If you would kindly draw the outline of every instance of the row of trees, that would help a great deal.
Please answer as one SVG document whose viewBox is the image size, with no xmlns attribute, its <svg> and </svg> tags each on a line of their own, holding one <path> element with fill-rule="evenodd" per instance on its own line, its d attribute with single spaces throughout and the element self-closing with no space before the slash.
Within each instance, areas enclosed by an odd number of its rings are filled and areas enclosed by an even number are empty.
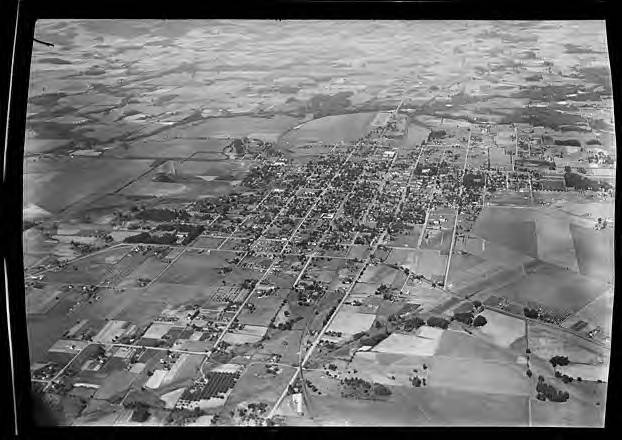
<svg viewBox="0 0 622 440">
<path fill-rule="evenodd" d="M 439 317 L 430 317 L 426 322 L 428 326 L 440 328 L 444 329 L 448 329 L 449 321 Z"/>
<path fill-rule="evenodd" d="M 174 211 L 176 210 L 154 208 L 146 208 L 136 213 L 135 215 L 136 219 L 165 222 L 168 221 L 172 221 L 176 219 L 186 221 L 190 219 L 190 215 L 183 209 Z"/>
<path fill-rule="evenodd" d="M 392 394 L 391 389 L 381 383 L 371 383 L 362 379 L 354 377 L 355 378 L 346 378 L 341 381 L 343 386 L 342 393 L 343 397 L 371 399 L 379 396 L 382 397 L 388 396 Z"/>
<path fill-rule="evenodd" d="M 171 244 L 175 243 L 177 239 L 174 234 L 167 233 L 160 235 L 152 235 L 147 232 L 143 232 L 136 235 L 124 238 L 124 242 L 129 243 L 135 243 L 158 244 Z"/>
<path fill-rule="evenodd" d="M 558 356 L 553 356 L 549 361 L 554 368 L 557 366 L 565 366 L 569 364 L 569 360 L 567 356 L 563 356 L 557 355 Z"/>
</svg>

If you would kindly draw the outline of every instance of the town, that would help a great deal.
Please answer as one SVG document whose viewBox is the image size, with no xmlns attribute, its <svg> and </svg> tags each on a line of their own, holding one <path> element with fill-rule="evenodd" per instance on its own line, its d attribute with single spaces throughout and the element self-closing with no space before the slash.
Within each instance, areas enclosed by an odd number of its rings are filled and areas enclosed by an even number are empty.
<svg viewBox="0 0 622 440">
<path fill-rule="evenodd" d="M 44 54 L 34 49 L 24 164 L 24 268 L 32 389 L 60 426 L 603 426 L 607 396 L 613 307 L 616 152 L 610 78 L 602 23 L 448 22 L 443 26 L 420 22 L 339 23 L 350 38 L 331 37 L 334 24 L 321 22 L 263 24 L 215 20 L 207 26 L 172 21 L 147 28 L 129 20 L 91 48 L 83 44 L 100 31 L 92 22 L 62 21 L 72 36 Z M 58 34 L 50 22 L 37 22 L 43 39 Z M 217 57 L 206 57 L 202 44 L 185 44 L 203 38 Z M 396 25 L 409 37 L 395 39 Z"/>
</svg>

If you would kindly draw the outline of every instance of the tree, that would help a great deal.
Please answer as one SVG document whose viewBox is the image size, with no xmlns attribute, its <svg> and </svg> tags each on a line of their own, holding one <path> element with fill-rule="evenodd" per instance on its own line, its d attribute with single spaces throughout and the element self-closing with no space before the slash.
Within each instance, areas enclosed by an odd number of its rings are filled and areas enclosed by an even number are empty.
<svg viewBox="0 0 622 440">
<path fill-rule="evenodd" d="M 144 422 L 149 418 L 150 414 L 148 407 L 143 404 L 139 403 L 137 403 L 131 417 L 132 421 L 143 422 Z"/>
<path fill-rule="evenodd" d="M 486 318 L 480 315 L 479 315 L 474 319 L 473 324 L 475 327 L 479 327 L 484 326 L 487 322 Z"/>
<path fill-rule="evenodd" d="M 454 314 L 454 318 L 458 321 L 468 325 L 471 325 L 473 322 L 473 313 L 469 312 L 465 312 L 467 313 L 456 313 Z"/>
<path fill-rule="evenodd" d="M 555 369 L 556 366 L 565 366 L 569 364 L 569 362 L 568 357 L 564 356 L 553 356 L 549 361 Z"/>
<path fill-rule="evenodd" d="M 437 327 L 445 329 L 447 329 L 448 325 L 449 325 L 449 321 L 439 317 L 429 317 L 426 324 L 432 327 Z"/>
<path fill-rule="evenodd" d="M 387 396 L 392 394 L 391 390 L 389 388 L 382 384 L 378 383 L 374 383 L 374 387 L 373 389 L 375 394 L 381 396 Z"/>
</svg>

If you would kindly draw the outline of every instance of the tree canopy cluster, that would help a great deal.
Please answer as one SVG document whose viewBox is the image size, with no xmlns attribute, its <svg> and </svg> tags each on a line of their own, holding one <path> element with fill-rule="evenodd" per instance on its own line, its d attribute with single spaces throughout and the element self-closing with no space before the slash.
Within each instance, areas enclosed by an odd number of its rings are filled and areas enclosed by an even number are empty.
<svg viewBox="0 0 622 440">
<path fill-rule="evenodd" d="M 568 400 L 569 396 L 569 392 L 559 390 L 552 385 L 546 383 L 543 376 L 539 376 L 538 383 L 536 387 L 537 395 L 537 399 L 544 401 L 547 399 L 554 402 L 564 402 Z"/>
<path fill-rule="evenodd" d="M 565 366 L 569 364 L 569 358 L 565 356 L 558 355 L 550 358 L 549 362 L 551 363 L 554 368 L 557 366 Z"/>
<path fill-rule="evenodd" d="M 439 317 L 429 317 L 427 321 L 427 325 L 432 327 L 436 327 L 444 329 L 448 329 L 449 321 Z"/>
</svg>

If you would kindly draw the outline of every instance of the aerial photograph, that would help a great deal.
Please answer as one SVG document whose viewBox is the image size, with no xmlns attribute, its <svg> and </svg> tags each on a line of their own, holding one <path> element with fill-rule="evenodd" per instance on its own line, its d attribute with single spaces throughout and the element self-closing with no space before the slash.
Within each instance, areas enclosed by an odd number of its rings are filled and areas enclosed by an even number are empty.
<svg viewBox="0 0 622 440">
<path fill-rule="evenodd" d="M 614 226 L 616 149 L 611 75 L 605 21 L 43 20 L 36 23 L 29 87 L 23 179 L 23 235 L 25 291 L 32 391 L 57 426 L 437 426 L 604 427 L 614 292 Z"/>
</svg>

